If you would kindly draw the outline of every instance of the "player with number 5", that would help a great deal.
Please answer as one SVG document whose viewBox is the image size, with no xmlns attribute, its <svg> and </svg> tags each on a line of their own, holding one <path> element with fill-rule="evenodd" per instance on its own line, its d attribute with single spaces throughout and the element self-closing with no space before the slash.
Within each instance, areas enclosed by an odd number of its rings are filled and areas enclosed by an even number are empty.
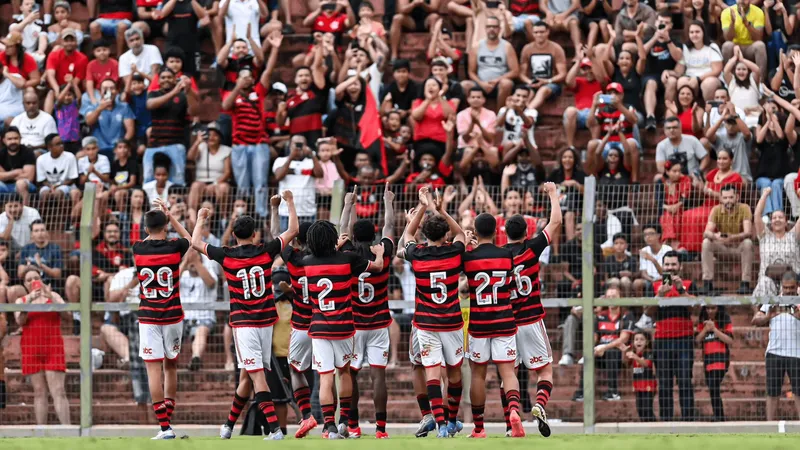
<svg viewBox="0 0 800 450">
<path fill-rule="evenodd" d="M 272 284 L 272 268 L 275 258 L 299 233 L 299 225 L 292 193 L 287 190 L 281 194 L 288 207 L 289 213 L 288 229 L 272 241 L 265 243 L 254 243 L 257 221 L 252 216 L 240 215 L 231 226 L 238 245 L 231 247 L 216 247 L 203 242 L 203 229 L 210 212 L 206 207 L 199 211 L 192 239 L 193 247 L 221 265 L 227 281 L 230 295 L 230 311 L 229 322 L 233 332 L 240 376 L 228 420 L 220 428 L 221 439 L 230 439 L 236 420 L 249 399 L 252 391 L 255 390 L 255 404 L 265 415 L 270 431 L 266 440 L 281 440 L 284 436 L 280 429 L 278 419 L 266 379 L 264 369 L 270 370 L 273 326 L 278 320 Z M 270 218 L 274 225 L 279 221 L 276 213 Z M 280 203 L 276 195 L 271 201 Z"/>
</svg>

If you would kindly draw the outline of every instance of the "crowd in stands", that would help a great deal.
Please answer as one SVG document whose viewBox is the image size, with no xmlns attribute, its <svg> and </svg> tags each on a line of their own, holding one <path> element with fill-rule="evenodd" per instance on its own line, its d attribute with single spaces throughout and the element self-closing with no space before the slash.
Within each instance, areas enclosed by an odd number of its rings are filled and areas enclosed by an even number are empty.
<svg viewBox="0 0 800 450">
<path fill-rule="evenodd" d="M 564 263 L 563 279 L 545 287 L 550 296 L 573 297 L 581 295 L 582 213 L 585 178 L 594 175 L 598 183 L 595 213 L 595 259 L 597 291 L 635 297 L 728 293 L 714 280 L 720 260 L 742 275 L 737 295 L 789 295 L 787 274 L 800 274 L 796 221 L 800 215 L 800 190 L 797 122 L 800 118 L 800 45 L 796 5 L 784 0 L 624 0 L 398 0 L 385 3 L 383 17 L 369 0 L 307 0 L 302 24 L 292 21 L 290 0 L 115 0 L 55 1 L 13 0 L 0 4 L 0 116 L 0 193 L 5 195 L 0 223 L 0 302 L 79 302 L 78 250 L 51 241 L 50 234 L 76 236 L 86 185 L 96 186 L 91 298 L 135 302 L 137 289 L 129 247 L 146 236 L 142 217 L 156 199 L 163 199 L 190 230 L 200 206 L 213 210 L 205 240 L 215 245 L 232 243 L 230 225 L 240 214 L 258 217 L 263 238 L 269 237 L 269 190 L 292 190 L 301 222 L 330 217 L 334 185 L 340 180 L 357 194 L 356 214 L 379 221 L 382 184 L 412 195 L 423 184 L 438 188 L 465 228 L 482 211 L 498 215 L 498 245 L 505 242 L 503 222 L 514 214 L 526 214 L 532 233 L 547 215 L 539 186 L 547 180 L 559 184 L 565 224 L 542 263 Z M 599 311 L 598 321 L 628 323 L 625 334 L 598 341 L 608 348 L 596 356 L 617 369 L 624 359 L 643 371 L 653 366 L 644 349 L 653 347 L 659 394 L 678 382 L 685 416 L 693 417 L 688 352 L 711 335 L 729 346 L 724 309 L 708 307 L 697 329 L 688 311 L 648 312 L 631 318 L 615 309 Z M 147 398 L 143 368 L 137 363 L 135 314 L 109 314 L 100 332 L 123 366 L 132 368 L 138 403 Z M 224 280 L 217 265 L 196 254 L 183 262 L 184 303 L 219 300 Z M 553 105 L 563 105 L 563 136 L 553 157 L 545 161 L 534 136 Z M 205 346 L 218 318 L 214 313 L 187 313 L 187 331 L 193 338 L 191 370 L 200 370 Z M 414 301 L 413 280 L 406 262 L 394 259 L 392 299 Z M 425 60 L 403 58 L 409 32 L 426 33 Z M 654 380 L 636 377 L 642 392 L 642 420 L 653 418 Z M 310 36 L 306 51 L 289 56 L 280 52 L 296 29 Z M 677 335 L 660 336 L 633 332 L 679 317 Z M 59 381 L 49 376 L 34 383 L 37 394 L 57 398 Z M 697 280 L 681 280 L 680 264 L 698 260 L 703 268 Z M 706 368 L 710 389 L 719 396 L 719 360 Z M 63 370 L 63 361 L 35 361 L 37 373 Z M 797 344 L 789 352 L 777 345 L 767 357 L 799 359 Z M 565 365 L 577 355 L 574 339 L 564 339 Z M 768 307 L 755 318 L 763 326 L 780 316 Z M 673 417 L 672 406 L 659 396 L 659 418 Z M 652 209 L 647 225 L 639 225 L 635 212 Z M 225 330 L 227 365 L 233 368 L 229 330 Z M 567 312 L 565 326 L 575 326 L 580 311 Z M 54 320 L 29 314 L 17 324 Z M 279 210 L 281 231 L 288 226 L 288 212 Z M 620 396 L 614 377 L 607 397 Z M 0 340 L 8 327 L 0 313 Z M 393 329 L 393 364 L 399 327 Z M 204 101 L 219 92 L 219 104 Z"/>
</svg>

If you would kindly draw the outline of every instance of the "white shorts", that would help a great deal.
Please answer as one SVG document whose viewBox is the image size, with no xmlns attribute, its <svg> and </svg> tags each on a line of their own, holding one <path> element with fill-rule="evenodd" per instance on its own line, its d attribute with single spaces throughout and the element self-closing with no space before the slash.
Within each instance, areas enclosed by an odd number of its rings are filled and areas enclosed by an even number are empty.
<svg viewBox="0 0 800 450">
<path fill-rule="evenodd" d="M 411 329 L 409 345 L 409 360 L 413 366 L 421 366 L 422 362 L 420 354 L 420 349 L 419 342 L 417 336 L 417 328 L 412 325 Z"/>
<path fill-rule="evenodd" d="M 53 190 L 60 192 L 65 196 L 69 196 L 72 190 L 77 190 L 78 188 L 73 185 L 60 185 Z M 51 191 L 53 188 L 46 186 L 42 186 L 39 191 L 40 194 L 44 194 Z"/>
<path fill-rule="evenodd" d="M 271 359 L 273 327 L 232 327 L 233 336 L 235 345 L 238 364 L 238 369 L 244 369 L 248 372 L 257 372 L 264 369 L 271 370 Z"/>
<path fill-rule="evenodd" d="M 313 352 L 313 369 L 321 374 L 331 373 L 336 369 L 340 369 L 344 368 L 351 362 L 354 357 L 354 337 L 338 340 L 311 339 Z"/>
<path fill-rule="evenodd" d="M 516 337 L 517 341 L 517 366 L 521 363 L 527 368 L 531 370 L 539 369 L 548 365 L 553 361 L 552 351 L 543 319 L 535 323 L 522 326 L 519 326 Z"/>
<path fill-rule="evenodd" d="M 354 358 L 351 364 L 351 368 L 355 370 L 361 369 L 365 363 L 369 363 L 370 367 L 379 368 L 385 368 L 388 363 L 390 343 L 388 327 L 374 330 L 356 330 L 354 337 Z"/>
<path fill-rule="evenodd" d="M 312 350 L 311 339 L 308 335 L 308 330 L 302 330 L 292 329 L 290 337 L 289 354 L 289 363 L 291 368 L 298 372 L 304 372 L 310 368 L 312 359 Z"/>
<path fill-rule="evenodd" d="M 178 323 L 166 325 L 144 324 L 140 323 L 139 328 L 140 340 L 139 345 L 140 349 L 139 356 L 145 361 L 161 361 L 164 359 L 173 360 L 177 358 L 180 353 L 183 333 L 183 321 Z"/>
<path fill-rule="evenodd" d="M 421 362 L 426 367 L 440 366 L 443 362 L 448 366 L 453 367 L 457 367 L 462 364 L 464 356 L 464 340 L 463 329 L 446 332 L 436 332 L 421 330 L 417 330 L 417 338 L 419 343 Z"/>
<path fill-rule="evenodd" d="M 476 338 L 469 335 L 469 350 L 468 357 L 473 363 L 480 364 L 486 364 L 490 361 L 497 363 L 515 363 L 517 359 L 517 347 L 516 336 L 511 336 L 488 338 Z"/>
</svg>

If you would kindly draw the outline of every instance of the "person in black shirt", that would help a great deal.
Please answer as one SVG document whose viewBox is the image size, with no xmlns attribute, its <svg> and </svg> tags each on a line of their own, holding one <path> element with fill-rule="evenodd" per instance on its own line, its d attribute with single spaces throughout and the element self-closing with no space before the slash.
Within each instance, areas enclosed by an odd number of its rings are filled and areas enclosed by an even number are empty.
<svg viewBox="0 0 800 450">
<path fill-rule="evenodd" d="M 0 194 L 7 194 L 16 191 L 23 200 L 23 205 L 27 205 L 29 193 L 36 192 L 35 179 L 36 158 L 33 151 L 21 145 L 21 135 L 18 127 L 9 127 L 3 137 L 3 147 L 0 151 Z"/>
<path fill-rule="evenodd" d="M 184 72 L 190 75 L 195 75 L 197 70 L 196 62 L 198 58 L 198 52 L 199 44 L 197 31 L 199 22 L 203 26 L 209 23 L 207 12 L 197 0 L 168 0 L 164 5 L 161 11 L 161 16 L 166 22 L 168 26 L 167 39 L 169 45 L 180 47 L 186 56 L 184 67 Z"/>
<path fill-rule="evenodd" d="M 403 59 L 393 61 L 393 81 L 385 88 L 381 95 L 383 99 L 380 111 L 384 114 L 388 114 L 388 112 L 394 110 L 399 112 L 402 121 L 405 121 L 411 109 L 412 102 L 419 97 L 420 89 L 419 83 L 409 78 L 410 68 L 410 61 Z"/>
<path fill-rule="evenodd" d="M 132 147 L 130 142 L 125 140 L 120 140 L 116 145 L 114 149 L 114 159 L 111 163 L 111 185 L 108 193 L 113 197 L 116 207 L 115 211 L 127 211 L 127 201 L 130 189 L 134 188 L 138 183 L 138 166 L 136 158 L 131 157 L 132 153 Z"/>
<path fill-rule="evenodd" d="M 637 36 L 637 41 L 640 58 L 646 57 L 644 82 L 645 87 L 644 98 L 644 104 L 646 115 L 646 129 L 652 132 L 656 130 L 655 111 L 660 98 L 675 102 L 677 91 L 677 80 L 685 69 L 683 65 L 679 65 L 682 58 L 682 43 L 670 37 L 673 25 L 671 12 L 663 11 L 659 13 L 656 23 L 656 30 L 650 39 L 645 42 Z"/>
<path fill-rule="evenodd" d="M 632 282 L 635 277 L 634 275 L 638 267 L 638 263 L 634 257 L 628 253 L 627 249 L 628 245 L 626 237 L 623 233 L 617 233 L 613 238 L 613 254 L 606 257 L 603 266 L 604 277 L 607 288 L 612 289 L 619 289 L 623 297 L 628 297 L 631 291 Z"/>
</svg>

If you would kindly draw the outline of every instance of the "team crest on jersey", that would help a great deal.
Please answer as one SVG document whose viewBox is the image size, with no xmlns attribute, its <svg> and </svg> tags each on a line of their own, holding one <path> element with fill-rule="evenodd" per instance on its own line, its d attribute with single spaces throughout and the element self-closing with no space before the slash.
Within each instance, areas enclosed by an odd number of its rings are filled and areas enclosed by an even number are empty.
<svg viewBox="0 0 800 450">
<path fill-rule="evenodd" d="M 463 347 L 460 347 L 456 350 L 455 355 L 458 356 L 459 356 L 463 354 Z"/>
</svg>

